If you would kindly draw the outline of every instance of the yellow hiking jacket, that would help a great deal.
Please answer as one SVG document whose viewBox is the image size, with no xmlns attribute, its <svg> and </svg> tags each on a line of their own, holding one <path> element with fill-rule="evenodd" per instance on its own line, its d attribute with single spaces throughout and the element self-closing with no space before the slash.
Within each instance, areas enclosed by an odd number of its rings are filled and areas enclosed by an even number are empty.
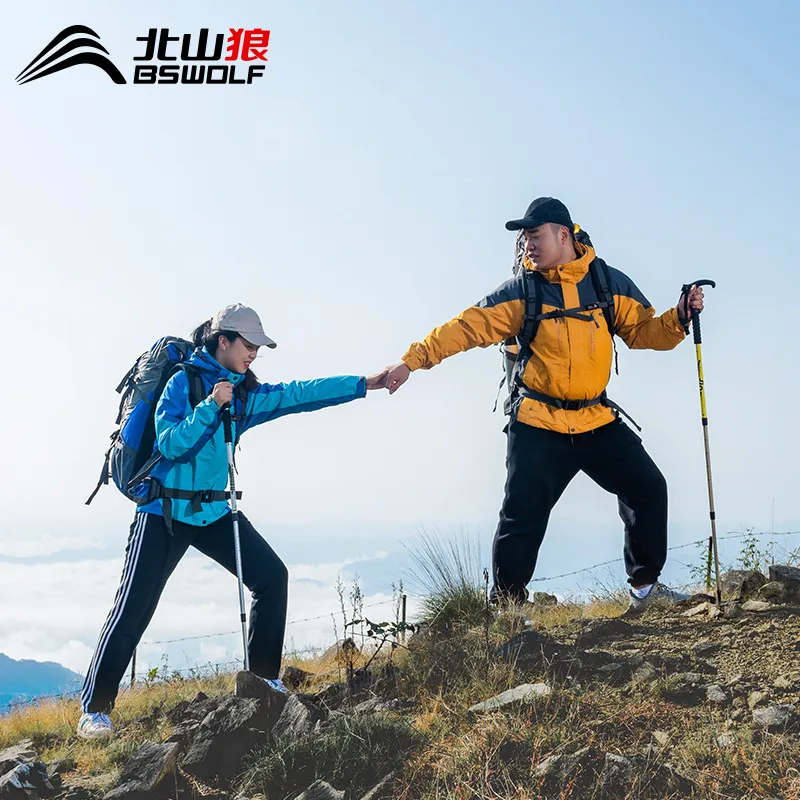
<svg viewBox="0 0 800 800">
<path fill-rule="evenodd" d="M 610 377 L 613 359 L 612 339 L 601 308 L 581 313 L 593 316 L 594 322 L 568 317 L 542 320 L 539 324 L 531 354 L 523 375 L 523 383 L 532 390 L 563 400 L 591 400 L 605 392 Z M 429 369 L 448 357 L 475 347 L 487 347 L 519 334 L 524 322 L 525 308 L 524 285 L 520 276 L 514 276 L 493 292 L 445 324 L 434 329 L 423 341 L 412 344 L 402 359 L 410 370 Z M 619 270 L 609 267 L 616 333 L 631 349 L 673 350 L 686 336 L 675 307 L 656 317 L 651 305 L 631 280 Z M 572 309 L 593 303 L 597 298 L 588 267 L 596 256 L 593 248 L 576 242 L 577 259 L 542 272 L 546 280 L 543 284 L 542 313 L 562 309 Z M 523 396 L 516 417 L 521 423 L 562 433 L 583 433 L 613 421 L 616 416 L 610 407 L 600 405 L 574 410 L 561 409 Z M 533 269 L 525 258 L 525 269 Z"/>
</svg>

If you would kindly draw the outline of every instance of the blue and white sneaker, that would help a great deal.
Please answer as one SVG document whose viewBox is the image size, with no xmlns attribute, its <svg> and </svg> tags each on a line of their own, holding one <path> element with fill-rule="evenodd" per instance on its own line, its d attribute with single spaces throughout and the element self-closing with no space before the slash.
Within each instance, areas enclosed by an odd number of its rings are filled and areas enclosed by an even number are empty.
<svg viewBox="0 0 800 800">
<path fill-rule="evenodd" d="M 284 694 L 289 694 L 289 690 L 287 688 L 280 679 L 261 679 L 269 686 L 274 690 L 280 692 Z"/>
<path fill-rule="evenodd" d="M 77 729 L 77 734 L 79 738 L 94 740 L 109 738 L 113 735 L 113 726 L 108 715 L 104 713 L 94 712 L 84 712 L 80 718 Z"/>
</svg>

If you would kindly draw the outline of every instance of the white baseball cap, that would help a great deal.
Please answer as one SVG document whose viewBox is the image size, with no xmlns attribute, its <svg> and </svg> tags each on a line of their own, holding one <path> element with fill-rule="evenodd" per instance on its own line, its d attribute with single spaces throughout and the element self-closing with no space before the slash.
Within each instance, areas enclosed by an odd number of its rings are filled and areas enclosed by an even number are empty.
<svg viewBox="0 0 800 800">
<path fill-rule="evenodd" d="M 211 330 L 215 332 L 224 331 L 231 331 L 239 334 L 251 344 L 275 348 L 278 344 L 265 334 L 258 314 L 251 308 L 240 303 L 236 303 L 227 306 L 220 310 L 212 319 Z"/>
</svg>

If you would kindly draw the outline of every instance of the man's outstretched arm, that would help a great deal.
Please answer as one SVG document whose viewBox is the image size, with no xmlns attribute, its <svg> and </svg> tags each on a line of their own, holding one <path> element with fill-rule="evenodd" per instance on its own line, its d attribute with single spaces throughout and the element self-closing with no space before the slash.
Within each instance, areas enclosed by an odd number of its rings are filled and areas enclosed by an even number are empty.
<svg viewBox="0 0 800 800">
<path fill-rule="evenodd" d="M 391 395 L 407 380 L 411 372 L 420 369 L 430 369 L 448 357 L 475 347 L 488 347 L 517 334 L 521 329 L 524 318 L 523 284 L 519 278 L 511 278 L 489 295 L 448 322 L 434 329 L 420 342 L 413 343 L 398 363 L 391 366 L 386 379 L 386 385 Z"/>
</svg>

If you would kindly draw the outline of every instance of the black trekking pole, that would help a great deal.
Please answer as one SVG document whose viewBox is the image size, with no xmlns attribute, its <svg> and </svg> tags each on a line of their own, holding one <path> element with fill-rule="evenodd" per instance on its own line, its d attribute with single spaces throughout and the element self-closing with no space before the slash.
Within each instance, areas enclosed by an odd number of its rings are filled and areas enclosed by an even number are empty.
<svg viewBox="0 0 800 800">
<path fill-rule="evenodd" d="M 719 609 L 722 604 L 716 526 L 716 518 L 713 489 L 708 426 L 708 418 L 706 402 L 701 346 L 702 342 L 699 311 L 691 309 L 691 322 L 696 352 L 705 453 L 711 528 L 711 543 L 713 551 L 716 581 L 716 604 Z M 715 289 L 716 283 L 712 280 L 700 280 L 690 284 L 685 285 L 681 288 L 684 299 L 684 315 L 688 320 L 689 314 L 689 293 L 693 287 L 709 286 Z"/>
<path fill-rule="evenodd" d="M 226 404 L 222 409 L 224 435 L 227 451 L 229 479 L 236 567 L 238 583 L 240 611 L 243 641 L 244 667 L 247 672 L 250 668 L 247 641 L 247 621 L 246 617 L 240 543 L 237 499 L 235 483 L 235 469 L 233 449 L 232 422 L 230 404 Z"/>
</svg>

